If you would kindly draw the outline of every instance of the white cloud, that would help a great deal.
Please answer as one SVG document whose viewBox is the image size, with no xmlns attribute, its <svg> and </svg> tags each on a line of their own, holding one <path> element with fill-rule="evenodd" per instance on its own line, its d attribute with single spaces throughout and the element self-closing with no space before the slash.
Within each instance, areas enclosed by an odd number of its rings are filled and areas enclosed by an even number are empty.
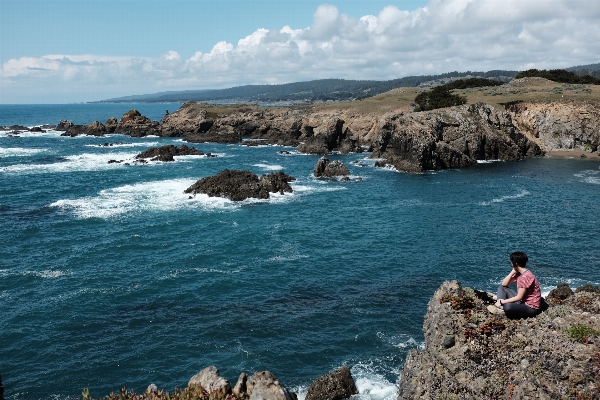
<svg viewBox="0 0 600 400">
<path fill-rule="evenodd" d="M 312 26 L 294 30 L 287 25 L 279 30 L 259 29 L 238 41 L 236 46 L 225 41 L 217 42 L 208 53 L 198 52 L 188 59 L 183 59 L 175 49 L 155 58 L 112 57 L 87 55 L 53 55 L 12 59 L 3 64 L 0 71 L 2 102 L 25 97 L 33 93 L 53 95 L 69 91 L 69 101 L 85 101 L 130 94 L 167 90 L 228 87 L 247 84 L 280 83 L 323 78 L 370 79 L 384 80 L 405 76 L 470 70 L 556 68 L 597 62 L 600 51 L 600 2 L 581 0 L 430 0 L 427 7 L 408 12 L 393 6 L 384 7 L 377 16 L 369 15 L 356 19 L 342 13 L 333 5 L 320 5 L 315 12 Z"/>
</svg>

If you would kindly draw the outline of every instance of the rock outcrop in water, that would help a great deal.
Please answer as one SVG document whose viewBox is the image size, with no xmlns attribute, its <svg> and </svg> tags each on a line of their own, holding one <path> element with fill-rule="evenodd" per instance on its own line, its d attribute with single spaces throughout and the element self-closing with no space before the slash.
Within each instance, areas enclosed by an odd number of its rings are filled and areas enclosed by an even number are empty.
<svg viewBox="0 0 600 400">
<path fill-rule="evenodd" d="M 151 148 L 135 156 L 136 159 L 144 159 L 149 158 L 153 161 L 160 161 L 167 162 L 174 161 L 174 156 L 199 155 L 206 155 L 202 151 L 197 149 L 193 147 L 189 147 L 183 144 L 178 147 L 173 145 L 168 145 L 156 148 Z M 206 156 L 211 156 L 211 154 L 207 152 Z"/>
<path fill-rule="evenodd" d="M 461 287 L 457 281 L 443 283 L 429 303 L 424 322 L 425 348 L 421 350 L 411 350 L 402 369 L 398 399 L 576 399 L 600 399 L 600 290 L 596 287 L 582 287 L 562 299 L 556 296 L 564 291 L 550 293 L 547 299 L 549 308 L 535 318 L 515 320 L 489 314 L 485 306 L 494 302 L 484 293 Z"/>
<path fill-rule="evenodd" d="M 272 173 L 268 175 L 263 174 L 260 178 L 255 174 L 249 171 L 243 170 L 227 170 L 227 169 L 215 175 L 201 179 L 183 192 L 195 195 L 199 193 L 206 194 L 211 197 L 225 197 L 233 201 L 241 201 L 248 198 L 267 199 L 270 197 L 270 193 L 277 193 L 281 194 L 294 192 L 288 183 L 296 179 L 282 172 Z"/>
<path fill-rule="evenodd" d="M 313 172 L 315 177 L 325 177 L 325 178 L 341 176 L 347 176 L 351 174 L 348 169 L 344 163 L 338 160 L 332 162 L 327 158 L 323 156 L 319 159 L 315 165 Z"/>
</svg>

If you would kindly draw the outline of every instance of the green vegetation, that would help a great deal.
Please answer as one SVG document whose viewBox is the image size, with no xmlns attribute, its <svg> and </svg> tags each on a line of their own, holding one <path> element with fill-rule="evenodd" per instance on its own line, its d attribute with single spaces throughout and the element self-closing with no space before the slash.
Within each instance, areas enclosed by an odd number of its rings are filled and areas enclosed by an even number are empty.
<svg viewBox="0 0 600 400">
<path fill-rule="evenodd" d="M 424 111 L 447 107 L 455 106 L 464 104 L 468 101 L 466 97 L 452 93 L 446 85 L 442 85 L 434 88 L 429 91 L 423 92 L 418 95 L 417 96 L 414 101 L 416 105 L 415 111 Z"/>
<path fill-rule="evenodd" d="M 572 339 L 582 343 L 587 342 L 588 336 L 596 335 L 600 335 L 600 333 L 592 328 L 586 325 L 581 324 L 577 324 L 565 329 L 565 333 Z"/>
<path fill-rule="evenodd" d="M 589 84 L 600 85 L 600 79 L 594 77 L 589 75 L 580 76 L 574 73 L 561 69 L 545 70 L 529 69 L 531 70 L 524 71 L 518 74 L 515 79 L 530 77 L 538 77 L 547 79 L 559 83 L 582 84 Z"/>
</svg>

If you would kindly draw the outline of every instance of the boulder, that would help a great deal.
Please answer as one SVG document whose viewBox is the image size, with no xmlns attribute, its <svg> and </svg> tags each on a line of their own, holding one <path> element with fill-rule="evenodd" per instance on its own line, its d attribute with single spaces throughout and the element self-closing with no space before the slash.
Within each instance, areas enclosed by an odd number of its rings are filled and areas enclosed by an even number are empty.
<svg viewBox="0 0 600 400">
<path fill-rule="evenodd" d="M 189 147 L 183 144 L 181 146 L 177 147 L 173 145 L 168 145 L 157 148 L 151 148 L 135 156 L 136 159 L 143 159 L 150 158 L 154 161 L 174 161 L 174 156 L 197 155 L 205 155 L 202 151 L 197 149 L 193 147 Z"/>
<path fill-rule="evenodd" d="M 281 384 L 274 374 L 268 371 L 264 371 L 260 372 L 256 372 L 247 378 L 246 387 L 247 385 L 247 395 L 249 395 L 249 400 L 297 400 L 296 394 L 291 392 Z"/>
<path fill-rule="evenodd" d="M 285 192 L 293 192 L 287 183 L 296 179 L 281 172 L 264 175 L 260 178 L 255 174 L 249 171 L 243 170 L 229 170 L 227 169 L 215 175 L 201 179 L 183 192 L 193 194 L 202 193 L 212 197 L 226 197 L 233 201 L 241 201 L 248 198 L 269 199 L 269 192 L 278 192 L 282 194 Z"/>
<path fill-rule="evenodd" d="M 218 369 L 214 366 L 209 366 L 198 373 L 191 378 L 188 383 L 188 387 L 199 384 L 202 388 L 206 390 L 210 393 L 218 393 L 221 395 L 223 395 L 231 393 L 231 387 L 229 382 L 225 378 L 221 377 Z"/>
<path fill-rule="evenodd" d="M 105 124 L 106 132 L 109 133 L 113 133 L 116 131 L 118 124 L 117 118 L 113 116 L 108 119 L 107 120 Z"/>
<path fill-rule="evenodd" d="M 56 125 L 56 130 L 59 131 L 65 131 L 69 128 L 74 126 L 74 123 L 68 120 L 61 120 L 57 126 Z"/>
<path fill-rule="evenodd" d="M 316 379 L 310 386 L 306 395 L 306 400 L 338 400 L 347 399 L 354 395 L 359 393 L 351 374 L 349 367 L 343 366 L 337 370 Z"/>
<path fill-rule="evenodd" d="M 76 125 L 68 122 L 62 125 L 65 131 L 61 136 L 66 136 L 73 137 L 81 135 L 100 136 L 104 136 L 106 132 L 106 129 L 104 125 L 98 121 L 95 121 L 90 124 L 86 125 Z M 64 122 L 59 123 L 59 127 Z M 57 128 L 57 130 L 63 130 Z"/>
<path fill-rule="evenodd" d="M 574 293 L 567 283 L 562 283 L 558 285 L 556 289 L 551 290 L 548 295 L 549 298 L 559 299 L 560 300 L 564 300 L 573 295 Z"/>
<path fill-rule="evenodd" d="M 115 133 L 125 134 L 134 137 L 142 137 L 152 135 L 160 136 L 162 131 L 159 123 L 141 115 L 137 110 L 133 109 L 123 115 L 120 120 L 115 129 Z"/>
<path fill-rule="evenodd" d="M 243 396 L 247 391 L 247 385 L 248 375 L 244 372 L 242 372 L 238 378 L 238 380 L 235 386 L 232 390 L 232 393 L 238 398 Z"/>
<path fill-rule="evenodd" d="M 313 173 L 315 177 L 325 177 L 346 176 L 351 174 L 343 162 L 336 160 L 332 162 L 327 158 L 323 156 L 319 159 L 315 165 Z"/>
</svg>

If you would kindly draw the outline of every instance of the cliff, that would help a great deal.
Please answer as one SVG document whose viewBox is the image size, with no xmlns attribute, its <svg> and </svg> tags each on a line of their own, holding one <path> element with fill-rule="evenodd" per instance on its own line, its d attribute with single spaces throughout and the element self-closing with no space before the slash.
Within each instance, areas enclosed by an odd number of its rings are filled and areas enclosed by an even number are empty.
<svg viewBox="0 0 600 400">
<path fill-rule="evenodd" d="M 112 117 L 103 124 L 97 121 L 85 126 L 74 125 L 68 121 L 61 121 L 56 130 L 65 130 L 64 136 L 87 134 L 100 136 L 106 133 L 120 133 L 135 136 L 155 135 L 166 137 L 182 137 L 188 142 L 242 143 L 246 139 L 248 144 L 261 143 L 296 147 L 298 152 L 319 155 L 372 151 L 371 157 L 379 159 L 376 166 L 390 165 L 401 171 L 417 172 L 469 166 L 480 160 L 499 160 L 512 161 L 530 157 L 538 157 L 555 150 L 569 150 L 578 155 L 600 158 L 600 106 L 594 102 L 543 100 L 554 98 L 558 95 L 536 80 L 532 83 L 525 78 L 493 89 L 483 88 L 479 91 L 464 92 L 472 97 L 493 95 L 497 97 L 529 96 L 539 101 L 507 101 L 501 110 L 486 102 L 422 112 L 413 112 L 409 102 L 420 89 L 408 88 L 392 91 L 365 101 L 296 107 L 260 107 L 256 105 L 213 105 L 190 102 L 184 104 L 175 112 L 165 115 L 160 122 L 152 121 L 132 109 L 118 120 Z M 575 89 L 564 87 L 565 96 L 600 96 L 596 91 L 579 84 Z"/>
<path fill-rule="evenodd" d="M 494 302 L 486 293 L 462 287 L 457 281 L 443 283 L 429 303 L 423 326 L 425 345 L 424 350 L 412 350 L 408 355 L 401 373 L 398 399 L 600 399 L 600 290 L 596 287 L 581 287 L 574 293 L 567 287 L 550 293 L 547 300 L 549 308 L 533 319 L 510 320 L 503 316 L 492 316 L 485 307 Z"/>
</svg>

